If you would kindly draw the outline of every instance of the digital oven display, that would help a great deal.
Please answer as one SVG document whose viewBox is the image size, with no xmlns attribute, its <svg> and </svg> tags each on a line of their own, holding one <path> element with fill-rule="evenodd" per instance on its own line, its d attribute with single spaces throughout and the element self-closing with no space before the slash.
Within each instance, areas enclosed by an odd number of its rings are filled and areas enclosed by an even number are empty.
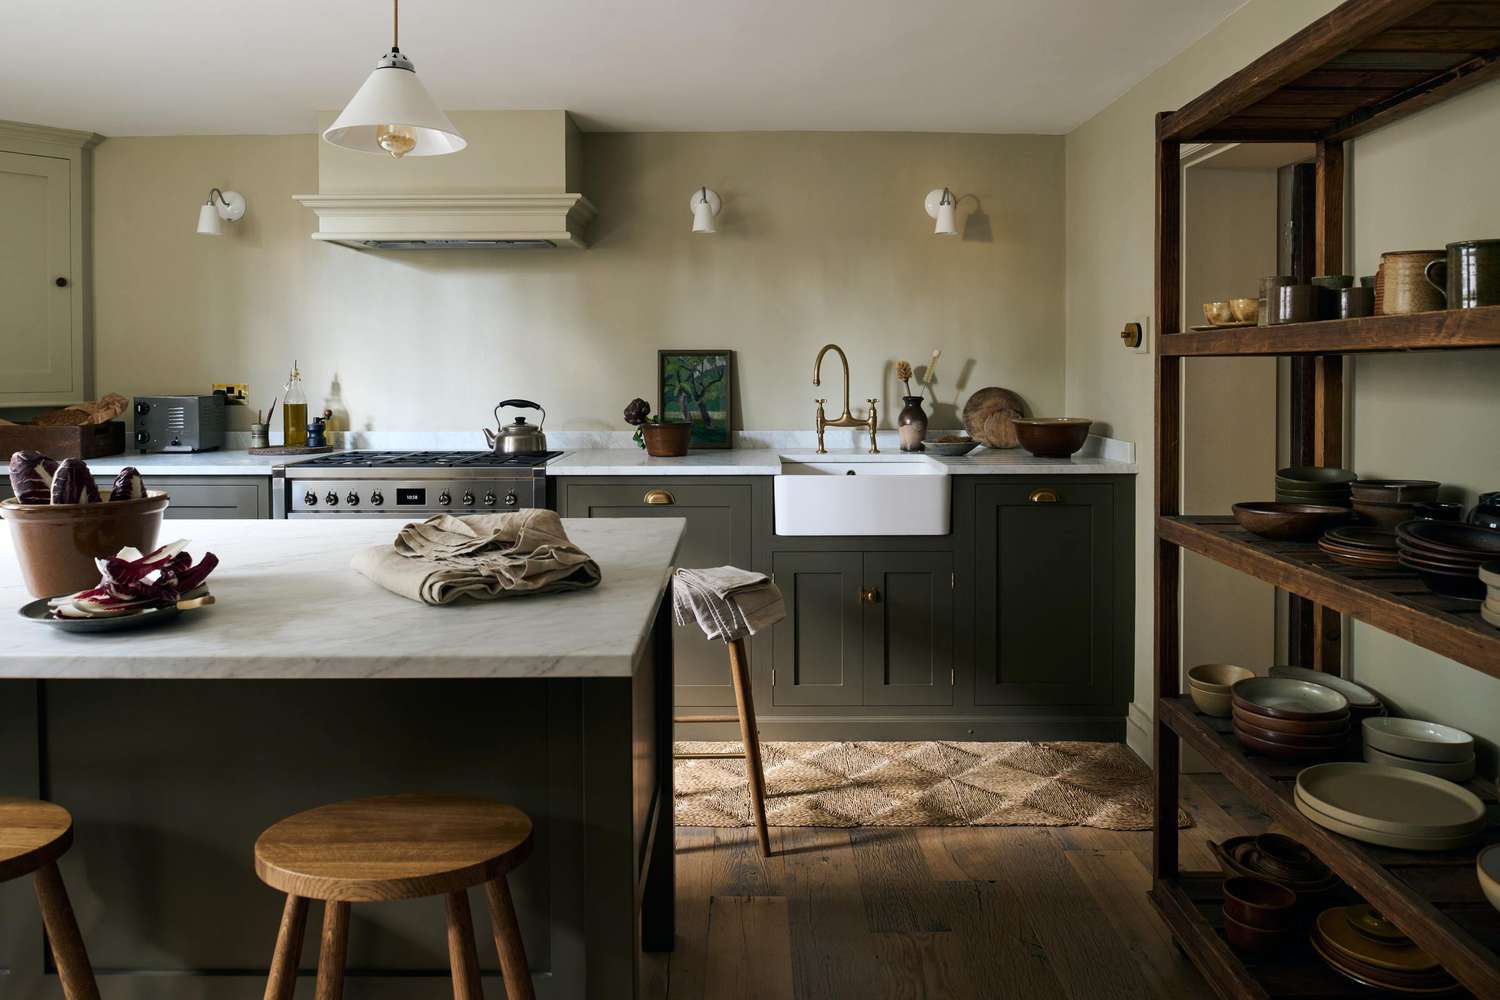
<svg viewBox="0 0 1500 1000">
<path fill-rule="evenodd" d="M 421 506 L 426 504 L 426 488 L 399 488 L 397 492 L 397 506 Z"/>
</svg>

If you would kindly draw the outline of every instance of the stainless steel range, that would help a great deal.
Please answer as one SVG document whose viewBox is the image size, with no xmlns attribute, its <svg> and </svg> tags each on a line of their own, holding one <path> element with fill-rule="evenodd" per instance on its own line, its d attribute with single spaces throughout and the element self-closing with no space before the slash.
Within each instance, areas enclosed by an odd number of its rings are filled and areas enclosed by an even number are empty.
<svg viewBox="0 0 1500 1000">
<path fill-rule="evenodd" d="M 424 518 L 439 512 L 467 513 L 546 507 L 546 462 L 563 454 L 557 451 L 532 454 L 495 454 L 490 452 L 388 451 L 352 451 L 325 455 L 273 468 L 273 512 L 276 517 L 381 517 Z"/>
</svg>

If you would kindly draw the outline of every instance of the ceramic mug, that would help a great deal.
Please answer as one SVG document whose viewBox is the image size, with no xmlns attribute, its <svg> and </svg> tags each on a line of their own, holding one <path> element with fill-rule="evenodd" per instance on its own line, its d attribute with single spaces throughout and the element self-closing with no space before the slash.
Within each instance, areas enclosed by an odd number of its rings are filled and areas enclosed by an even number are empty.
<svg viewBox="0 0 1500 1000">
<path fill-rule="evenodd" d="M 1426 270 L 1430 263 L 1445 259 L 1447 252 L 1438 250 L 1391 251 L 1382 254 L 1377 279 L 1377 311 L 1385 315 L 1401 315 L 1444 309 L 1443 293 L 1426 277 Z"/>
<path fill-rule="evenodd" d="M 1270 289 L 1271 293 L 1269 300 L 1270 315 L 1268 321 L 1268 325 L 1276 325 L 1311 321 L 1318 318 L 1318 287 L 1311 285 L 1282 285 Z"/>
<path fill-rule="evenodd" d="M 1500 239 L 1454 242 L 1446 246 L 1446 257 L 1429 262 L 1424 269 L 1425 278 L 1443 298 L 1449 308 L 1470 308 L 1500 304 Z"/>
</svg>

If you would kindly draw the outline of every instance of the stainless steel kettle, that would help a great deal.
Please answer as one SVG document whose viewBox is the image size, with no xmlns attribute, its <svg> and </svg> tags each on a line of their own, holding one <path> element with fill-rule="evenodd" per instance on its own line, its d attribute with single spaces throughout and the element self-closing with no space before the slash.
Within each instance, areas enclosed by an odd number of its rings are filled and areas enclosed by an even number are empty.
<svg viewBox="0 0 1500 1000">
<path fill-rule="evenodd" d="M 507 399 L 498 403 L 494 411 L 497 424 L 496 432 L 484 427 L 484 435 L 493 452 L 500 454 L 528 454 L 545 452 L 547 448 L 542 426 L 545 420 L 545 411 L 538 403 L 522 399 Z M 537 409 L 541 414 L 541 419 L 537 425 L 530 425 L 524 417 L 519 417 L 511 424 L 500 424 L 499 410 L 508 407 Z"/>
</svg>

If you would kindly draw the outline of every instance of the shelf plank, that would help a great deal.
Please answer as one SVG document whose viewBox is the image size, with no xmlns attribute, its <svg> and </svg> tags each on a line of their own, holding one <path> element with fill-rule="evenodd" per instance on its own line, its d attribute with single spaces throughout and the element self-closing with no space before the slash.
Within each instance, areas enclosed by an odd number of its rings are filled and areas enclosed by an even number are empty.
<svg viewBox="0 0 1500 1000">
<path fill-rule="evenodd" d="M 1408 570 L 1367 569 L 1335 562 L 1311 543 L 1272 542 L 1251 534 L 1226 517 L 1200 516 L 1158 517 L 1157 537 L 1334 610 L 1495 677 L 1500 677 L 1500 630 L 1485 623 L 1478 613 L 1480 602 L 1434 595 Z"/>
<path fill-rule="evenodd" d="M 1166 356 L 1266 356 L 1468 349 L 1500 347 L 1500 305 L 1468 309 L 1446 310 L 1397 316 L 1380 316 L 1256 327 L 1174 333 L 1160 337 L 1160 352 Z"/>
<path fill-rule="evenodd" d="M 1187 697 L 1159 698 L 1156 708 L 1159 719 L 1237 786 L 1254 804 L 1306 846 L 1356 891 L 1398 926 L 1479 997 L 1500 997 L 1500 922 L 1462 897 L 1453 902 L 1451 889 L 1440 892 L 1438 900 L 1426 897 L 1418 887 L 1434 883 L 1433 871 L 1465 872 L 1473 880 L 1478 846 L 1458 851 L 1425 853 L 1401 851 L 1367 845 L 1322 828 L 1301 815 L 1292 799 L 1298 767 L 1247 754 L 1228 731 L 1230 723 L 1198 715 Z M 1493 784 L 1477 780 L 1467 786 L 1491 804 L 1491 815 L 1495 815 Z M 1482 837 L 1486 844 L 1500 839 L 1500 831 L 1493 822 Z M 1455 882 L 1464 876 L 1451 875 Z"/>
</svg>

